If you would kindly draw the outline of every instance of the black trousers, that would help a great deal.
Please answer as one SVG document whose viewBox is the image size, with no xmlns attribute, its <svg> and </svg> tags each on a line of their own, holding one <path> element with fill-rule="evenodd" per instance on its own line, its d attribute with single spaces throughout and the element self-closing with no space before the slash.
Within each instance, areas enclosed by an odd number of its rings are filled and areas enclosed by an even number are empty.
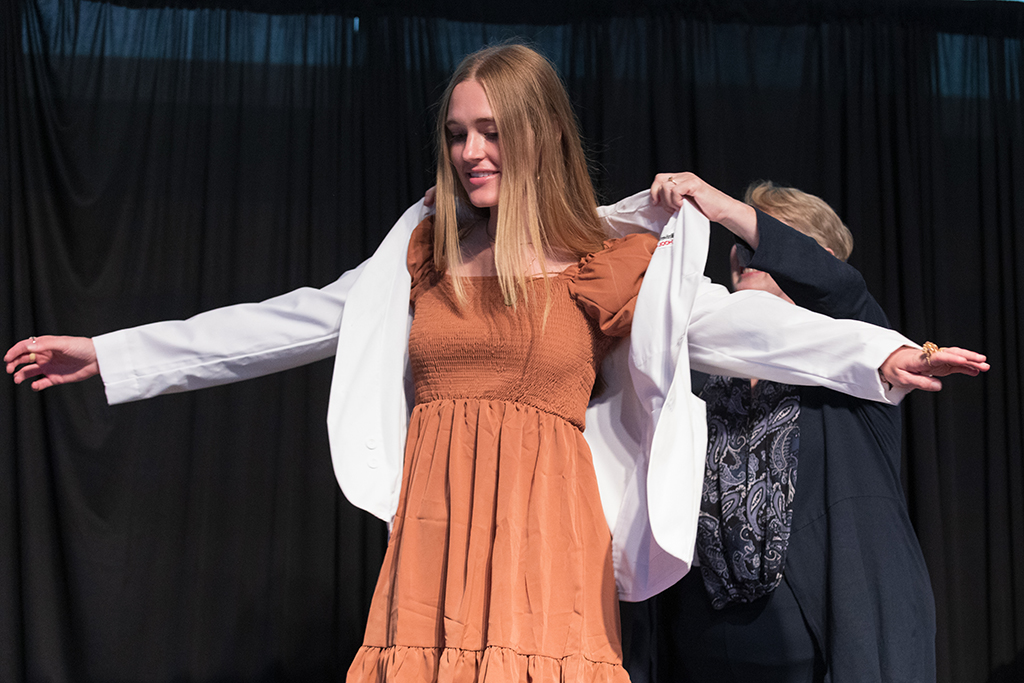
<svg viewBox="0 0 1024 683">
<path fill-rule="evenodd" d="M 808 628 L 793 594 L 785 580 L 771 594 L 751 603 L 732 605 L 722 610 L 714 610 L 706 593 L 698 567 L 677 584 L 658 596 L 642 603 L 621 603 L 625 665 L 634 683 L 819 683 L 824 680 L 825 666 L 820 650 Z"/>
</svg>

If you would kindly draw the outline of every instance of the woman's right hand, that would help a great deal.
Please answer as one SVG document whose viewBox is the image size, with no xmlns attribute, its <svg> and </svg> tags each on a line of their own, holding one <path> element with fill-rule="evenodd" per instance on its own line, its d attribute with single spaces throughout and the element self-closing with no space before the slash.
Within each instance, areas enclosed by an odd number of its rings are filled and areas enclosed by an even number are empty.
<svg viewBox="0 0 1024 683">
<path fill-rule="evenodd" d="M 19 342 L 10 348 L 4 357 L 7 373 L 14 375 L 14 383 L 19 384 L 32 377 L 41 377 L 30 384 L 33 391 L 40 391 L 52 386 L 84 380 L 100 373 L 93 341 L 87 337 L 47 336 L 33 337 Z"/>
</svg>

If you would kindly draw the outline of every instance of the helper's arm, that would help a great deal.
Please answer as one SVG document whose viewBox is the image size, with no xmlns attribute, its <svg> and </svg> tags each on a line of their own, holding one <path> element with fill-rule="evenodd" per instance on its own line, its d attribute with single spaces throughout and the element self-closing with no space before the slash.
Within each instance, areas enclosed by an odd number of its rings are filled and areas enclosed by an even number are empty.
<svg viewBox="0 0 1024 683">
<path fill-rule="evenodd" d="M 755 377 L 799 385 L 820 385 L 862 398 L 896 403 L 913 388 L 937 392 L 942 386 L 937 377 L 955 373 L 974 375 L 989 369 L 983 355 L 957 348 L 943 349 L 924 355 L 915 344 L 895 332 L 851 320 L 833 320 L 790 305 L 779 298 L 763 292 L 739 292 L 732 295 L 706 281 L 699 288 L 688 330 L 691 366 L 700 371 L 744 377 Z M 724 194 L 691 173 L 659 174 L 652 185 L 650 202 L 671 211 L 681 206 L 684 197 L 690 198 L 709 219 L 722 224 L 757 251 L 760 240 L 758 215 L 755 209 Z M 633 215 L 649 215 L 636 210 Z"/>
</svg>

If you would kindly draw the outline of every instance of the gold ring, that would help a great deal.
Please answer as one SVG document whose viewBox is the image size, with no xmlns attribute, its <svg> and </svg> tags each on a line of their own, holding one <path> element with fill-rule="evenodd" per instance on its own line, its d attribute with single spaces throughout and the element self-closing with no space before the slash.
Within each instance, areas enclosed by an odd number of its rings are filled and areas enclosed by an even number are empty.
<svg viewBox="0 0 1024 683">
<path fill-rule="evenodd" d="M 35 363 L 36 361 L 36 354 L 33 352 L 29 354 L 29 362 L 31 363 Z"/>
<path fill-rule="evenodd" d="M 922 348 L 922 355 L 924 360 L 930 365 L 932 355 L 940 350 L 938 346 L 932 342 L 928 341 L 930 342 L 925 342 Z"/>
</svg>

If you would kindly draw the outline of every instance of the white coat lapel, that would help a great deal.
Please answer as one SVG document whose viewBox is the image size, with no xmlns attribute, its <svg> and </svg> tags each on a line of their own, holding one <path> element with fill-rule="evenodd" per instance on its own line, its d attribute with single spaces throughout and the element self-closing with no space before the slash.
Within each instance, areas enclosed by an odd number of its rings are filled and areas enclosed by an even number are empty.
<svg viewBox="0 0 1024 683">
<path fill-rule="evenodd" d="M 654 428 L 649 444 L 650 457 L 647 489 L 651 526 L 658 544 L 672 555 L 689 563 L 692 559 L 703 479 L 707 433 L 704 403 L 691 394 L 687 342 L 687 331 L 695 297 L 704 275 L 710 232 L 709 220 L 688 200 L 669 222 L 652 258 L 637 303 L 630 354 L 632 380 L 642 405 L 649 411 Z"/>
<path fill-rule="evenodd" d="M 397 506 L 408 423 L 411 387 L 407 382 L 410 284 L 406 255 L 412 231 L 428 213 L 421 200 L 405 212 L 366 264 L 364 271 L 353 286 L 342 317 L 328 411 L 328 429 L 335 474 L 344 493 L 350 502 L 384 520 L 390 520 Z"/>
</svg>

